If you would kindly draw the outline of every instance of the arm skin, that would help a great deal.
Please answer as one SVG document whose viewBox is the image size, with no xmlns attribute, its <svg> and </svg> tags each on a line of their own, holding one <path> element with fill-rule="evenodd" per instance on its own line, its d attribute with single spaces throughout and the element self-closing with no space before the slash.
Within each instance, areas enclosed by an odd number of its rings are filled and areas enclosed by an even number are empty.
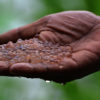
<svg viewBox="0 0 100 100">
<path fill-rule="evenodd" d="M 65 66 L 62 69 L 58 66 L 49 65 L 39 64 L 32 64 L 34 65 L 27 63 L 17 63 L 11 66 L 9 66 L 4 62 L 1 61 L 0 64 L 0 75 L 7 76 L 22 76 L 32 78 L 41 78 L 47 80 L 52 80 L 58 82 L 64 82 L 64 83 L 69 81 L 81 78 L 85 76 L 94 72 L 99 71 L 100 67 L 100 17 L 90 12 L 84 11 L 66 11 L 68 12 L 63 12 L 49 15 L 44 17 L 37 21 L 25 26 L 15 29 L 12 30 L 1 35 L 0 36 L 0 44 L 3 44 L 8 42 L 9 41 L 17 42 L 15 41 L 20 38 L 24 39 L 34 37 L 34 35 L 39 34 L 39 38 L 43 41 L 50 41 L 54 43 L 61 43 L 61 42 L 69 44 L 72 49 L 72 55 L 69 57 L 64 58 L 61 63 Z"/>
</svg>

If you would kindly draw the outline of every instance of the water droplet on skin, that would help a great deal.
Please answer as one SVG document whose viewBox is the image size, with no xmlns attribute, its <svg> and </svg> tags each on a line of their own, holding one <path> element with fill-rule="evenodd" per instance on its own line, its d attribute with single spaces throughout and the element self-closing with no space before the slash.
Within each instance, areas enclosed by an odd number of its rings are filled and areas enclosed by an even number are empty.
<svg viewBox="0 0 100 100">
<path fill-rule="evenodd" d="M 50 83 L 50 81 L 48 80 L 46 80 L 46 83 Z"/>
</svg>

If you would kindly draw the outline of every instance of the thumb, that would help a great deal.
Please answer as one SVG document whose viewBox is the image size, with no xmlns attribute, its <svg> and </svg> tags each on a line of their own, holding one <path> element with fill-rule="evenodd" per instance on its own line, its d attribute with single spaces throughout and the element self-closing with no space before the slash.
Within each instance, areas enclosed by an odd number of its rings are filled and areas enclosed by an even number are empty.
<svg viewBox="0 0 100 100">
<path fill-rule="evenodd" d="M 11 30 L 0 35 L 0 44 L 2 44 L 6 43 L 10 41 L 16 42 L 18 38 L 23 38 L 21 39 L 29 38 L 35 35 L 36 34 L 35 30 L 36 32 L 36 27 L 35 23 L 34 23 L 21 27 Z"/>
<path fill-rule="evenodd" d="M 17 39 L 21 38 L 22 39 L 26 39 L 31 38 L 36 34 L 40 32 L 38 31 L 42 30 L 40 29 L 44 27 L 44 26 L 47 22 L 49 17 L 47 16 L 44 17 L 40 19 L 35 22 L 32 23 L 25 26 L 24 26 L 11 30 L 0 35 L 0 44 L 2 44 L 6 43 L 10 41 L 16 42 L 17 40 Z"/>
</svg>

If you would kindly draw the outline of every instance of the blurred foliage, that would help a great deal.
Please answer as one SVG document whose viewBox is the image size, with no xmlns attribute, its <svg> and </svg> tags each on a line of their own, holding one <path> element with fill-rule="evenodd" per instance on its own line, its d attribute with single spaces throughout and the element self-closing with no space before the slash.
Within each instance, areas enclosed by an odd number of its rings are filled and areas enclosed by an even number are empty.
<svg viewBox="0 0 100 100">
<path fill-rule="evenodd" d="M 38 79 L 32 79 L 20 78 L 0 77 L 0 100 L 100 100 L 100 72 L 97 72 L 93 74 L 79 80 L 74 81 L 67 83 L 64 85 L 59 84 L 51 82 L 50 83 L 46 83 L 45 81 Z M 14 28 L 30 23 L 48 14 L 68 10 L 86 10 L 94 12 L 96 14 L 100 15 L 100 0 L 56 0 L 0 0 L 0 33 L 2 33 L 11 29 Z"/>
</svg>

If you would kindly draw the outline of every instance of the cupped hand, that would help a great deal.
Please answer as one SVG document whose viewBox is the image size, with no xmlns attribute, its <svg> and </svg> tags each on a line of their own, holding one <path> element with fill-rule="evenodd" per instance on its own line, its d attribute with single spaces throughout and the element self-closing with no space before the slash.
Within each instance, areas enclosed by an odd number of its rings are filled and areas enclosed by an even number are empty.
<svg viewBox="0 0 100 100">
<path fill-rule="evenodd" d="M 22 76 L 32 78 L 41 78 L 47 80 L 52 80 L 58 82 L 66 82 L 84 77 L 85 76 L 94 72 L 98 71 L 100 66 L 100 20 L 99 16 L 97 16 L 89 12 L 85 11 L 70 11 L 66 12 L 63 12 L 49 15 L 44 17 L 37 21 L 25 26 L 15 29 L 12 30 L 1 35 L 0 36 L 0 43 L 3 44 L 8 42 L 9 41 L 17 42 L 15 41 L 20 38 L 24 39 L 28 39 L 38 35 L 38 38 L 45 42 L 47 41 L 55 43 L 64 44 L 68 44 L 71 49 L 71 56 L 65 56 L 67 57 L 63 59 L 61 63 L 64 66 L 62 67 L 60 66 L 46 65 L 42 63 L 37 64 L 23 63 L 17 63 L 11 66 L 6 66 L 8 65 L 4 63 L 6 62 L 1 62 L 0 65 L 0 73 L 3 73 L 0 75 L 17 76 Z"/>
</svg>

